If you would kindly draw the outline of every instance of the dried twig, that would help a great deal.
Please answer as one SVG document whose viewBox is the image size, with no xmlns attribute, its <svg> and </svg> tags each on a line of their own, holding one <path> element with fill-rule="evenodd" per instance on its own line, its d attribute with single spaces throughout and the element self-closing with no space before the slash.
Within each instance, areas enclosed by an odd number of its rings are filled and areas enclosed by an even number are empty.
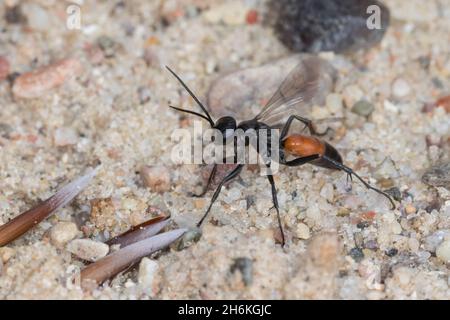
<svg viewBox="0 0 450 320">
<path fill-rule="evenodd" d="M 0 246 L 5 245 L 14 240 L 42 221 L 56 211 L 57 209 L 66 205 L 86 187 L 95 175 L 98 169 L 88 171 L 88 173 L 63 187 L 52 196 L 37 206 L 21 214 L 0 227 Z"/>
<path fill-rule="evenodd" d="M 122 248 L 134 243 L 145 239 L 155 235 L 165 227 L 169 223 L 168 216 L 161 215 L 154 218 L 143 223 L 133 227 L 126 232 L 111 239 L 106 242 L 109 245 L 118 245 Z"/>
<path fill-rule="evenodd" d="M 166 232 L 129 245 L 89 265 L 81 271 L 80 277 L 81 281 L 81 286 L 84 288 L 91 288 L 93 283 L 98 285 L 134 264 L 140 259 L 166 247 L 183 235 L 188 230 L 184 229 L 178 229 Z"/>
</svg>

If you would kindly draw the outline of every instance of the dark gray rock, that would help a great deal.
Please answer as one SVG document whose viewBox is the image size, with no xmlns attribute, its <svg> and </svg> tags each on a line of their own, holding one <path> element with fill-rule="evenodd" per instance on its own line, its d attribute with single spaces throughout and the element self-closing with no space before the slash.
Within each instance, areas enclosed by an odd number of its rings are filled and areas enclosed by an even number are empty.
<svg viewBox="0 0 450 320">
<path fill-rule="evenodd" d="M 270 5 L 270 14 L 275 17 L 274 28 L 281 42 L 294 51 L 312 52 L 331 51 L 340 53 L 369 48 L 381 41 L 386 30 L 389 25 L 390 16 L 389 9 L 378 1 L 372 0 L 271 0 Z M 367 8 L 372 5 L 377 5 L 380 9 L 380 29 L 368 29 L 367 21 L 371 14 L 367 12 Z"/>
</svg>

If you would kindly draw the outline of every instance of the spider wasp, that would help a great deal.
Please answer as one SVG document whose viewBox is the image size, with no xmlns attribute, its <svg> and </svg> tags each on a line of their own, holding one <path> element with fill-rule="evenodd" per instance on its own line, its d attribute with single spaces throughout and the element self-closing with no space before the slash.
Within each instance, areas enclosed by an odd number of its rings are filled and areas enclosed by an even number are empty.
<svg viewBox="0 0 450 320">
<path fill-rule="evenodd" d="M 329 128 L 324 132 L 318 132 L 314 122 L 301 115 L 316 95 L 319 88 L 319 81 L 323 62 L 318 57 L 310 56 L 303 60 L 290 72 L 274 94 L 258 115 L 251 119 L 238 123 L 234 117 L 225 116 L 214 121 L 204 105 L 174 71 L 166 66 L 168 70 L 179 82 L 202 110 L 204 114 L 168 105 L 175 110 L 195 115 L 209 122 L 211 127 L 220 131 L 224 137 L 224 144 L 229 136 L 228 131 L 240 129 L 244 132 L 251 129 L 257 131 L 275 129 L 281 130 L 279 137 L 279 163 L 291 167 L 296 167 L 309 163 L 313 165 L 329 169 L 342 171 L 347 174 L 347 179 L 352 180 L 353 176 L 362 182 L 366 188 L 370 189 L 386 197 L 395 209 L 395 203 L 389 195 L 366 182 L 348 166 L 344 165 L 341 155 L 332 145 L 320 138 L 328 133 Z M 199 228 L 210 212 L 213 204 L 217 199 L 224 185 L 238 176 L 242 170 L 245 164 L 239 163 L 223 178 L 217 186 L 206 211 L 197 224 Z M 267 178 L 271 186 L 273 206 L 276 210 L 278 223 L 282 238 L 282 246 L 286 243 L 280 216 L 277 194 L 277 190 L 274 180 L 273 175 L 269 173 Z M 289 134 L 289 130 L 294 121 L 298 121 L 304 125 L 304 129 L 309 129 L 309 135 L 303 134 Z M 206 194 L 217 172 L 217 164 L 214 164 L 206 185 L 202 193 L 195 196 L 202 196 Z M 296 157 L 290 161 L 287 157 Z M 270 162 L 265 165 L 270 168 Z"/>
</svg>

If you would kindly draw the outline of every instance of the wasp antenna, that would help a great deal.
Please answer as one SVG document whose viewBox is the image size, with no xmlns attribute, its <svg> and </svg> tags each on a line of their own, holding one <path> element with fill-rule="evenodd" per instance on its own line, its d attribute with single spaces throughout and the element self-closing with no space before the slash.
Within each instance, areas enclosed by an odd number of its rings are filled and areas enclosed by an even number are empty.
<svg viewBox="0 0 450 320">
<path fill-rule="evenodd" d="M 179 108 L 169 105 L 170 108 L 183 112 L 195 115 L 204 119 L 210 122 L 211 126 L 215 125 L 213 124 L 215 123 L 211 123 L 209 119 L 205 116 L 199 113 L 192 111 L 180 108 Z"/>
<path fill-rule="evenodd" d="M 200 107 L 206 115 L 209 122 L 210 122 L 211 126 L 214 126 L 214 122 L 203 104 L 200 101 L 189 88 L 183 81 L 170 67 L 166 66 L 165 66 L 168 71 L 175 77 L 190 95 L 194 100 Z"/>
</svg>

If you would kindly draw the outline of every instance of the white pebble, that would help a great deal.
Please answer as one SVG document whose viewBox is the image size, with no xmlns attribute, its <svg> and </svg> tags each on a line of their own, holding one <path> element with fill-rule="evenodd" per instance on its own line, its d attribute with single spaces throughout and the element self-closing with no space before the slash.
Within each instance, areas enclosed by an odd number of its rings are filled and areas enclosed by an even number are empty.
<svg viewBox="0 0 450 320">
<path fill-rule="evenodd" d="M 441 229 L 426 237 L 424 241 L 424 247 L 427 251 L 431 252 L 435 252 L 438 246 L 444 241 L 446 237 L 450 237 L 450 230 L 446 229 Z"/>
<path fill-rule="evenodd" d="M 309 227 L 305 224 L 303 223 L 301 223 L 297 225 L 296 232 L 297 237 L 301 239 L 309 239 L 310 237 L 310 231 Z"/>
<path fill-rule="evenodd" d="M 158 263 L 153 260 L 144 257 L 141 261 L 139 266 L 138 281 L 139 284 L 142 288 L 151 293 L 155 275 L 158 269 Z"/>
<path fill-rule="evenodd" d="M 162 166 L 144 166 L 141 170 L 141 176 L 145 185 L 155 192 L 162 192 L 170 190 L 170 180 L 171 180 L 169 171 L 166 167 Z"/>
<path fill-rule="evenodd" d="M 73 145 L 77 143 L 78 139 L 78 135 L 76 131 L 72 128 L 63 127 L 56 129 L 54 133 L 54 142 L 56 146 L 62 146 Z"/>
<path fill-rule="evenodd" d="M 320 195 L 324 198 L 329 202 L 332 202 L 334 197 L 334 191 L 333 187 L 331 183 L 327 183 L 321 188 Z"/>
<path fill-rule="evenodd" d="M 49 29 L 51 20 L 46 10 L 37 4 L 31 3 L 26 3 L 23 7 L 24 14 L 26 15 L 29 27 L 33 29 L 44 31 Z"/>
<path fill-rule="evenodd" d="M 109 246 L 103 243 L 87 239 L 77 239 L 70 242 L 67 247 L 67 250 L 75 255 L 81 259 L 93 262 L 107 255 L 109 251 Z"/>
<path fill-rule="evenodd" d="M 420 245 L 419 241 L 417 239 L 413 238 L 409 238 L 408 243 L 410 250 L 414 253 L 418 252 Z"/>
<path fill-rule="evenodd" d="M 345 88 L 343 92 L 343 96 L 344 102 L 347 108 L 351 108 L 357 101 L 361 100 L 364 96 L 364 94 L 360 87 L 356 85 L 350 85 Z"/>
<path fill-rule="evenodd" d="M 53 227 L 50 232 L 50 238 L 53 244 L 58 247 L 62 247 L 63 246 L 67 243 L 72 240 L 77 236 L 79 231 L 76 224 L 72 222 L 60 222 Z"/>
<path fill-rule="evenodd" d="M 240 1 L 228 1 L 221 5 L 212 8 L 204 13 L 204 17 L 207 22 L 216 24 L 222 22 L 228 25 L 241 25 L 245 23 L 246 16 L 247 10 L 246 6 Z"/>
<path fill-rule="evenodd" d="M 392 91 L 394 96 L 398 98 L 401 98 L 407 96 L 411 91 L 411 89 L 408 83 L 404 79 L 400 78 L 399 78 L 395 80 L 392 85 Z"/>
<path fill-rule="evenodd" d="M 0 261 L 4 263 L 8 262 L 15 254 L 15 250 L 11 248 L 7 247 L 1 247 L 0 250 Z"/>
<path fill-rule="evenodd" d="M 336 114 L 341 111 L 343 107 L 343 103 L 342 96 L 339 94 L 331 93 L 333 94 L 329 94 L 326 99 L 326 105 L 329 110 L 330 111 L 335 114 Z"/>
<path fill-rule="evenodd" d="M 437 247 L 436 252 L 436 256 L 441 260 L 446 263 L 450 263 L 450 240 L 448 240 L 443 242 Z"/>
<path fill-rule="evenodd" d="M 393 234 L 397 234 L 395 235 L 401 234 L 402 230 L 402 228 L 400 224 L 397 221 L 393 221 L 395 222 L 392 222 L 391 226 L 391 230 Z"/>
</svg>

